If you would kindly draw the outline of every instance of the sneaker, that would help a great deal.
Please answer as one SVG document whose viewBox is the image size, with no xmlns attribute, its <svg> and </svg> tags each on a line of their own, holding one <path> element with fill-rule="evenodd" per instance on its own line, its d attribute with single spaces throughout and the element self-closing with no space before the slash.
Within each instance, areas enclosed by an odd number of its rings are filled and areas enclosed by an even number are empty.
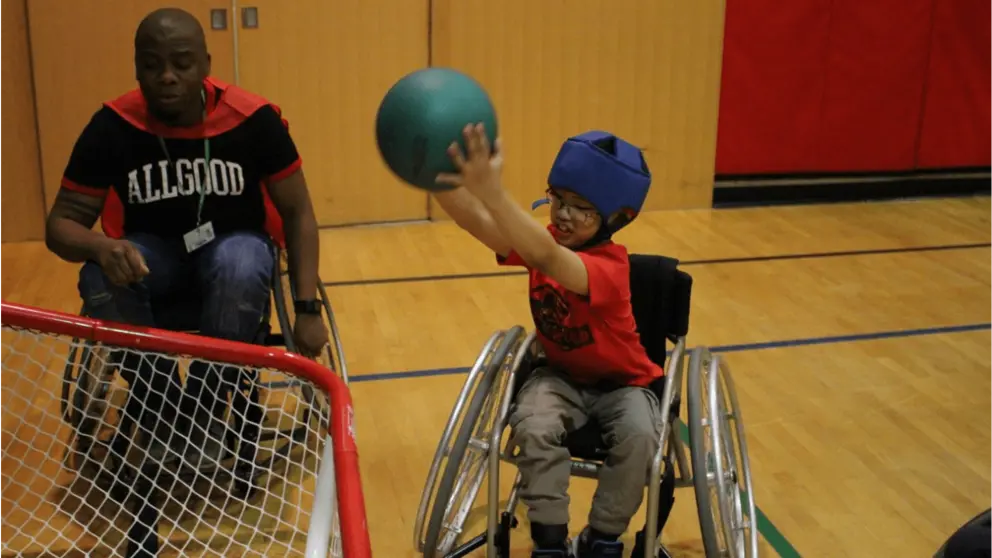
<svg viewBox="0 0 992 558">
<path fill-rule="evenodd" d="M 622 558 L 624 546 L 620 540 L 609 541 L 591 538 L 590 529 L 587 525 L 574 542 L 574 552 L 575 558 Z"/>
<path fill-rule="evenodd" d="M 646 558 L 645 553 L 645 535 L 644 531 L 640 531 L 636 534 L 635 543 L 631 556 L 631 558 Z M 654 558 L 672 558 L 671 553 L 659 542 L 657 552 Z"/>
<path fill-rule="evenodd" d="M 534 549 L 531 554 L 531 558 L 575 558 L 569 545 L 563 549 Z"/>
</svg>

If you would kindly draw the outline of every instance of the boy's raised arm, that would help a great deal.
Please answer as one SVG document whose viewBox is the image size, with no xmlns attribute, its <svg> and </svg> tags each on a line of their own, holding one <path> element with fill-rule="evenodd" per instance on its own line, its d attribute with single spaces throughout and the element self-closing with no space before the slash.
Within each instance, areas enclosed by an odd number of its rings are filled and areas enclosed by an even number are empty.
<svg viewBox="0 0 992 558">
<path fill-rule="evenodd" d="M 452 217 L 456 224 L 500 256 L 507 257 L 511 250 L 511 246 L 504 238 L 488 210 L 473 194 L 464 188 L 459 187 L 452 190 L 437 192 L 433 194 L 443 209 Z"/>
</svg>

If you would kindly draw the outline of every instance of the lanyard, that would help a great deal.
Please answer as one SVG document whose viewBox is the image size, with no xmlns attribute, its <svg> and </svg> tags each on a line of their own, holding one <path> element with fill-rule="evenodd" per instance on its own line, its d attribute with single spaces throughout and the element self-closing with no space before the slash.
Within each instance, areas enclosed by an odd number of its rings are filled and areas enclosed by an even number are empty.
<svg viewBox="0 0 992 558">
<path fill-rule="evenodd" d="M 201 223 L 202 214 L 205 198 L 205 193 L 208 189 L 212 189 L 212 181 L 211 183 L 212 172 L 210 160 L 210 142 L 208 138 L 204 138 L 205 177 L 206 185 L 201 187 L 198 205 L 196 226 L 199 227 Z M 204 114 L 204 120 L 206 115 Z"/>
<path fill-rule="evenodd" d="M 199 195 L 196 227 L 200 227 L 202 220 L 202 213 L 207 189 L 212 189 L 211 175 L 210 142 L 209 138 L 204 137 L 205 178 L 206 184 L 201 186 Z M 164 138 L 160 135 L 156 135 L 158 141 L 171 167 L 174 167 L 172 160 L 165 143 Z M 206 94 L 204 90 L 201 90 L 201 96 L 204 105 L 203 114 L 203 121 L 205 124 L 207 118 L 206 99 Z"/>
</svg>

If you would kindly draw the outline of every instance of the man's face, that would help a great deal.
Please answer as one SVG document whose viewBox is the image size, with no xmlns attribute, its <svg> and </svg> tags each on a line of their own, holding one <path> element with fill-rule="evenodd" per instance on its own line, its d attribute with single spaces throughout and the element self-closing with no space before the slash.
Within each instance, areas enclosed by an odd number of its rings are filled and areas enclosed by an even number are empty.
<svg viewBox="0 0 992 558">
<path fill-rule="evenodd" d="M 136 44 L 135 60 L 136 76 L 150 109 L 155 115 L 168 121 L 186 116 L 201 106 L 202 83 L 209 73 L 209 57 L 201 40 L 165 22 L 159 28 L 149 33 Z"/>
</svg>

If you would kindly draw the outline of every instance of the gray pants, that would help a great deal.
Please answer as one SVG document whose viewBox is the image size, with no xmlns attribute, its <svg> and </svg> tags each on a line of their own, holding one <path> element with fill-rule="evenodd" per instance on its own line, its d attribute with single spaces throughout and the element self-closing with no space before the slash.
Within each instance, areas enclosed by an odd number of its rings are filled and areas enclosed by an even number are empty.
<svg viewBox="0 0 992 558">
<path fill-rule="evenodd" d="M 520 448 L 517 463 L 521 476 L 520 498 L 528 508 L 528 518 L 533 523 L 559 525 L 568 523 L 570 460 L 569 452 L 562 444 L 566 434 L 583 426 L 588 420 L 593 419 L 601 426 L 604 440 L 611 451 L 600 472 L 588 522 L 591 527 L 605 533 L 619 535 L 625 532 L 632 517 L 640 506 L 660 434 L 660 412 L 658 400 L 650 390 L 638 387 L 623 387 L 605 392 L 575 384 L 562 373 L 549 368 L 536 368 L 519 391 L 510 420 L 512 442 Z"/>
</svg>

